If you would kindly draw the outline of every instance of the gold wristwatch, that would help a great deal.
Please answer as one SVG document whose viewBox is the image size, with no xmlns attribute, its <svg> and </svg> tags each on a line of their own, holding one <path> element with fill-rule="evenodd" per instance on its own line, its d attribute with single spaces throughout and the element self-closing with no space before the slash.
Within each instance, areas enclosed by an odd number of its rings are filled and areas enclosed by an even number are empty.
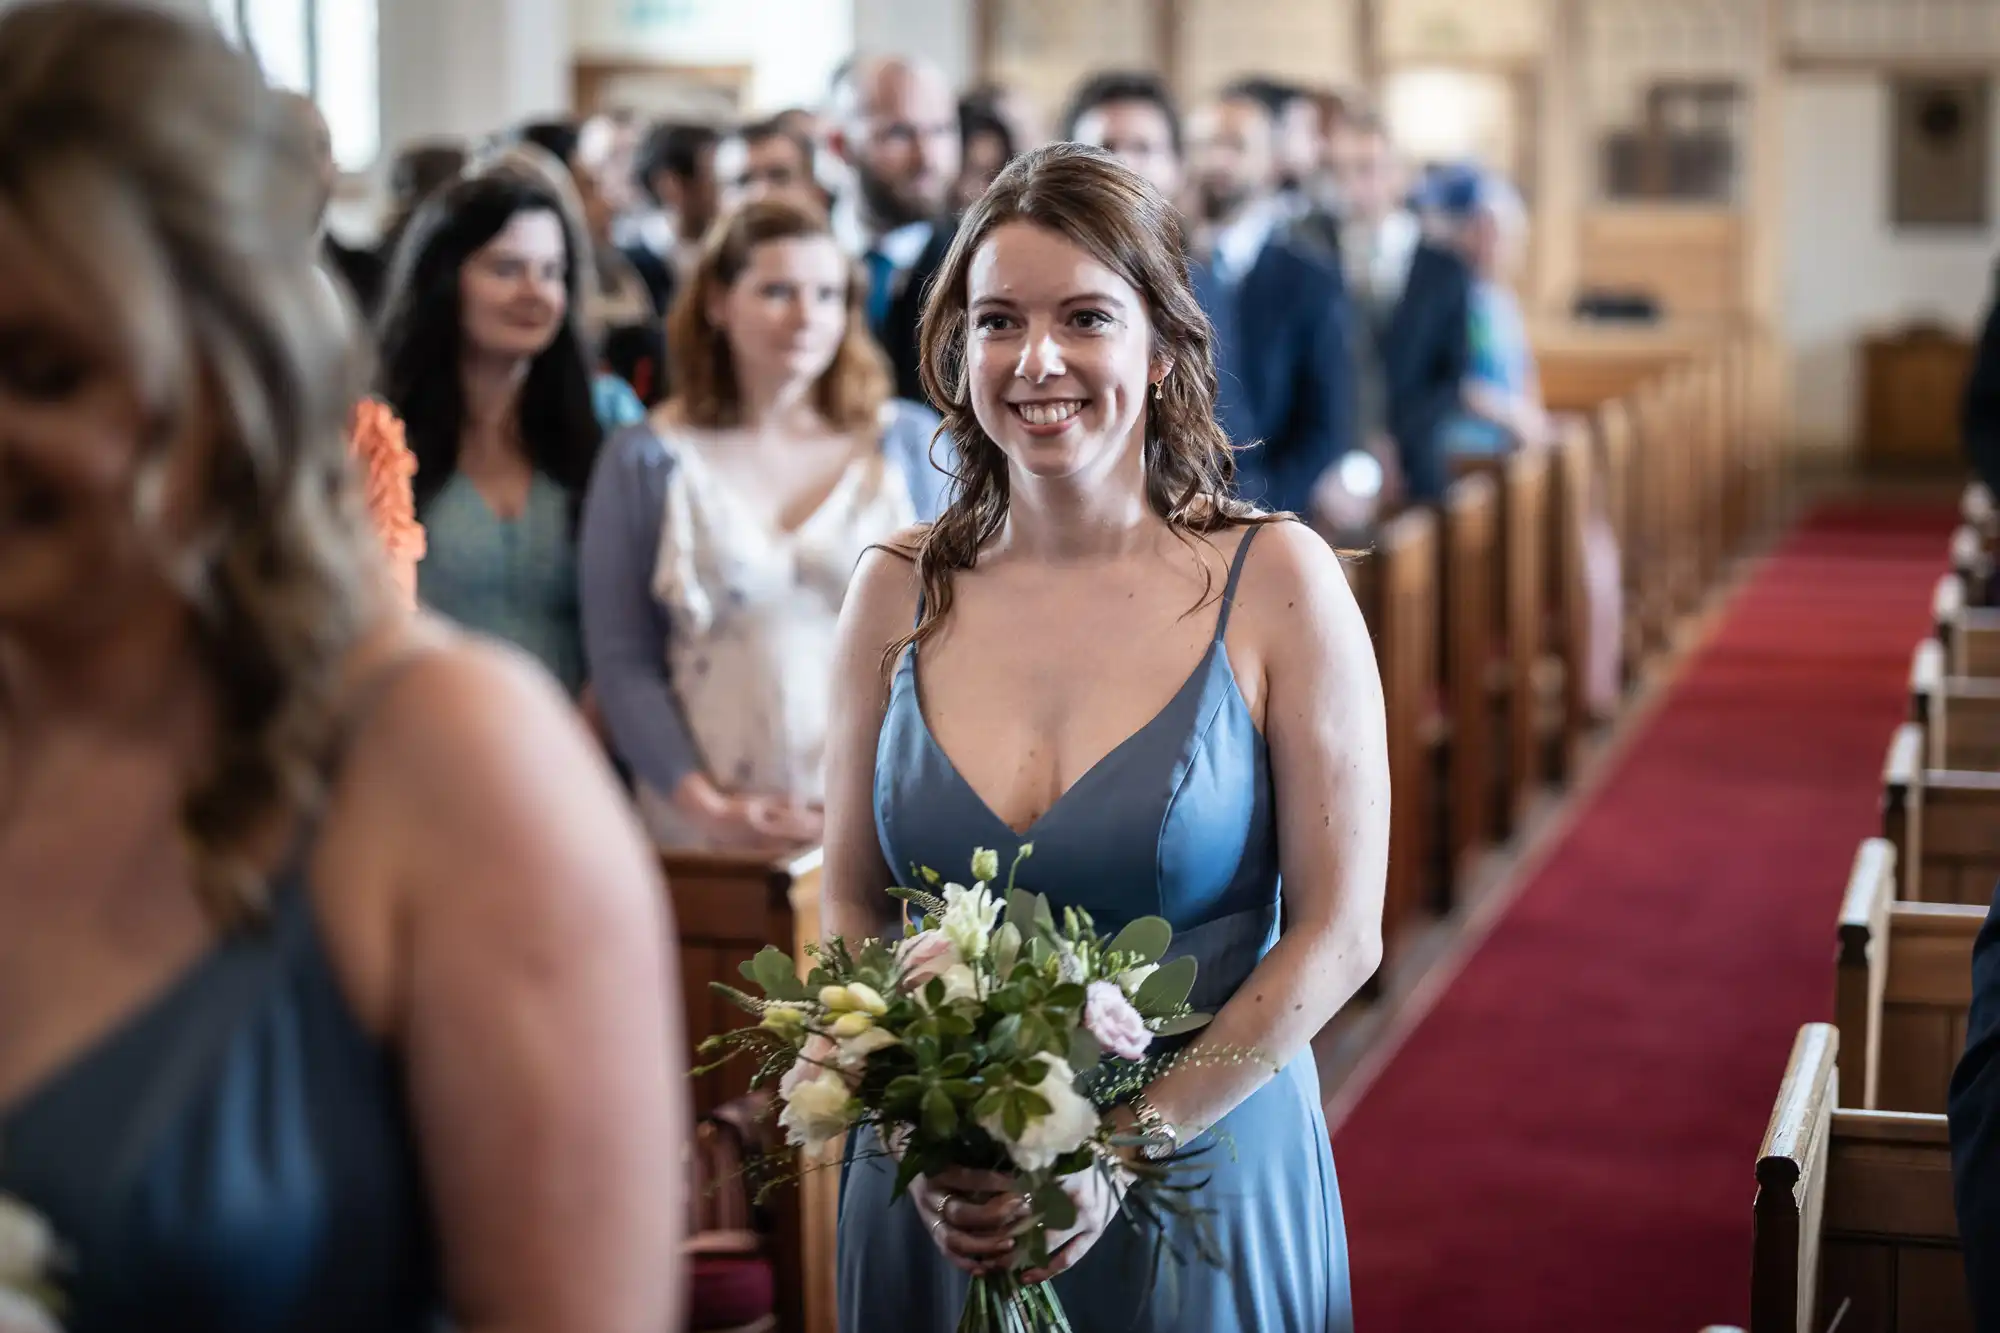
<svg viewBox="0 0 2000 1333">
<path fill-rule="evenodd" d="M 1177 1151 L 1179 1144 L 1179 1132 L 1152 1104 L 1142 1090 L 1127 1102 L 1133 1113 L 1138 1131 L 1140 1153 L 1146 1160 L 1157 1162 L 1170 1158 Z"/>
</svg>

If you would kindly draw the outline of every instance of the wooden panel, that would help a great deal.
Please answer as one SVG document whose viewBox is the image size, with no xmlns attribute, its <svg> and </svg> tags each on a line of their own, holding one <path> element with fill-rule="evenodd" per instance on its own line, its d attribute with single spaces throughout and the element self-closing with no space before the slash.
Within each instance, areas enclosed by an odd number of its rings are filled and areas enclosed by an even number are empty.
<svg viewBox="0 0 2000 1333">
<path fill-rule="evenodd" d="M 1882 808 L 1882 833 L 1894 846 L 1900 871 L 1899 897 L 1921 901 L 1923 776 L 1922 753 L 1924 739 L 1920 726 L 1907 722 L 1893 734 L 1884 762 Z"/>
<path fill-rule="evenodd" d="M 1912 1245 L 1898 1248 L 1896 1328 L 1900 1333 L 1971 1333 L 1974 1328 L 1965 1276 L 1965 1257 L 1957 1246 L 1943 1247 Z"/>
<path fill-rule="evenodd" d="M 1584 212 L 1580 244 L 1580 278 L 1583 288 L 1649 293 L 1670 319 L 1721 320 L 1732 318 L 1743 309 L 1745 239 L 1741 217 L 1733 211 L 1712 208 L 1595 208 Z"/>
<path fill-rule="evenodd" d="M 1565 782 L 1574 775 L 1590 720 L 1587 684 L 1590 647 L 1589 607 L 1584 559 L 1585 532 L 1593 517 L 1606 503 L 1601 486 L 1594 485 L 1591 435 L 1585 422 L 1573 419 L 1562 432 L 1554 453 L 1548 551 L 1549 601 L 1555 651 L 1561 662 L 1562 731 L 1559 744 L 1553 749 L 1554 778 Z"/>
<path fill-rule="evenodd" d="M 2000 879 L 2000 775 L 1932 769 L 1924 773 L 1921 821 L 1922 897 L 1924 901 L 1985 904 L 1991 901 L 1995 881 Z"/>
<path fill-rule="evenodd" d="M 1548 455 L 1537 450 L 1513 454 L 1505 468 L 1502 522 L 1505 553 L 1502 612 L 1507 664 L 1505 706 L 1505 790 L 1503 834 L 1510 835 L 1521 827 L 1533 795 L 1543 781 L 1537 723 L 1536 673 L 1543 653 L 1547 627 L 1545 608 L 1549 473 Z"/>
<path fill-rule="evenodd" d="M 1869 464 L 1889 468 L 1963 468 L 1960 434 L 1959 410 L 1972 353 L 1971 344 L 1962 338 L 1934 329 L 1921 329 L 1891 337 L 1866 339 L 1862 348 L 1864 392 L 1862 445 L 1864 458 Z"/>
<path fill-rule="evenodd" d="M 1860 845 L 1851 869 L 1840 912 L 1835 1011 L 1841 1050 L 1845 1052 L 1850 1075 L 1843 1090 L 1851 1106 L 1876 1108 L 1883 995 L 1886 989 L 1889 951 L 1885 948 L 1891 905 L 1896 896 L 1896 864 L 1894 848 L 1885 838 L 1869 838 Z"/>
<path fill-rule="evenodd" d="M 1494 771 L 1488 682 L 1495 655 L 1494 571 L 1499 565 L 1499 497 L 1491 476 L 1471 475 L 1452 483 L 1444 502 L 1445 547 L 1442 566 L 1443 676 L 1450 721 L 1449 800 L 1447 811 L 1448 880 L 1455 880 L 1476 850 L 1492 836 L 1490 785 Z"/>
<path fill-rule="evenodd" d="M 1410 511 L 1385 523 L 1373 557 L 1352 564 L 1365 614 L 1373 630 L 1383 682 L 1392 791 L 1389 878 L 1384 922 L 1385 942 L 1421 904 L 1431 845 L 1431 753 L 1426 734 L 1435 703 L 1439 667 L 1438 612 L 1439 543 L 1436 518 L 1429 511 Z"/>
</svg>

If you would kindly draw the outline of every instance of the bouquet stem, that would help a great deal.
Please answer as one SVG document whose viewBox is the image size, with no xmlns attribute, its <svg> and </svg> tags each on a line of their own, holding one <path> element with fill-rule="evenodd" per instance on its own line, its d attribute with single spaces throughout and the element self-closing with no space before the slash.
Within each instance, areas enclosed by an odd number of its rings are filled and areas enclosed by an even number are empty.
<svg viewBox="0 0 2000 1333">
<path fill-rule="evenodd" d="M 1074 1333 L 1052 1284 L 1045 1282 L 1026 1287 L 1011 1272 L 996 1275 L 973 1277 L 956 1333 Z"/>
</svg>

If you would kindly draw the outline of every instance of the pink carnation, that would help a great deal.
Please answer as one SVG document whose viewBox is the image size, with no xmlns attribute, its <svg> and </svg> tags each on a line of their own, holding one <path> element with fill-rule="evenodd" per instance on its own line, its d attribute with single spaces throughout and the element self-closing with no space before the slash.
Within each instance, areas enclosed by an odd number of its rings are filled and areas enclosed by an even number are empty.
<svg viewBox="0 0 2000 1333">
<path fill-rule="evenodd" d="M 1136 1061 L 1143 1058 L 1152 1038 L 1141 1016 L 1117 985 L 1111 982 L 1097 981 L 1089 984 L 1083 1018 L 1084 1027 L 1106 1053 L 1123 1059 Z"/>
<path fill-rule="evenodd" d="M 954 945 L 941 932 L 933 930 L 921 932 L 905 940 L 899 948 L 899 960 L 903 969 L 900 984 L 905 991 L 914 992 L 960 961 Z"/>
</svg>

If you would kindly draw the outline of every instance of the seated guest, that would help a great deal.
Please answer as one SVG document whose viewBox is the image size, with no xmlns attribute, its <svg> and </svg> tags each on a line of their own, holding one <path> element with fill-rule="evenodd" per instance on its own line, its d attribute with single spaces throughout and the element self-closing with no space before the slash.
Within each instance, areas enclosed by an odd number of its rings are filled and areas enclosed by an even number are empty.
<svg viewBox="0 0 2000 1333">
<path fill-rule="evenodd" d="M 381 396 L 403 421 L 417 464 L 414 506 L 426 530 L 427 552 L 418 572 L 418 592 L 424 604 L 465 626 L 514 642 L 539 659 L 573 697 L 583 689 L 585 673 L 576 591 L 574 536 L 577 510 L 602 438 L 576 316 L 584 273 L 555 195 L 522 177 L 503 172 L 457 182 L 421 208 L 399 258 L 382 335 Z"/>
<path fill-rule="evenodd" d="M 1108 71 L 1089 78 L 1074 92 L 1066 108 L 1059 131 L 1061 140 L 1103 148 L 1129 169 L 1145 179 L 1169 201 L 1179 201 L 1184 187 L 1182 127 L 1176 104 L 1163 79 L 1149 72 Z"/>
<path fill-rule="evenodd" d="M 672 319 L 676 395 L 645 424 L 613 438 L 596 470 L 582 522 L 582 606 L 589 663 L 611 743 L 639 780 L 646 819 L 661 844 L 778 849 L 817 842 L 830 653 L 847 581 L 863 551 L 940 509 L 947 478 L 929 461 L 936 416 L 921 406 L 891 399 L 886 365 L 864 330 L 861 286 L 822 213 L 769 198 L 733 214 L 711 235 Z"/>
<path fill-rule="evenodd" d="M 657 309 L 665 316 L 695 263 L 704 237 L 719 215 L 719 181 L 716 158 L 721 136 L 710 126 L 695 124 L 664 124 L 653 127 L 641 145 L 635 164 L 638 185 L 671 222 L 671 232 L 664 251 L 642 244 L 627 244 L 623 256 L 644 279 Z"/>
<path fill-rule="evenodd" d="M 869 329 L 890 360 L 897 395 L 912 401 L 925 402 L 917 334 L 926 290 L 949 249 L 956 223 L 945 213 L 959 172 L 961 145 L 956 101 L 944 73 L 929 61 L 911 58 L 864 57 L 849 62 L 835 78 L 830 111 L 830 144 L 853 174 L 862 254 L 867 280 L 865 307 Z"/>
<path fill-rule="evenodd" d="M 464 173 L 470 155 L 464 144 L 442 138 L 412 145 L 398 152 L 390 169 L 388 207 L 376 253 L 385 277 L 393 264 L 395 252 L 417 209 L 432 194 Z M 372 320 L 379 316 L 379 302 L 366 312 Z"/>
<path fill-rule="evenodd" d="M 18 1331 L 24 1281 L 68 1333 L 385 1333 L 681 1330 L 687 1106 L 673 935 L 656 866 L 600 756 L 546 678 L 508 653 L 393 607 L 346 450 L 367 353 L 320 274 L 308 216 L 318 186 L 307 134 L 257 71 L 208 21 L 147 0 L 33 0 L 0 9 L 0 576 L 0 738 L 7 797 L 0 829 L 0 1251 L 0 1323 Z"/>
<path fill-rule="evenodd" d="M 1440 500 L 1448 479 L 1443 436 L 1444 424 L 1461 411 L 1463 386 L 1470 369 L 1472 276 L 1465 262 L 1449 249 L 1423 238 L 1417 218 L 1404 205 L 1404 173 L 1380 119 L 1359 111 L 1345 119 L 1332 137 L 1332 158 L 1345 213 L 1339 248 L 1348 291 L 1355 307 L 1363 440 L 1390 473 L 1389 489 L 1415 504 Z"/>
<path fill-rule="evenodd" d="M 474 160 L 469 169 L 471 176 L 504 175 L 525 180 L 556 199 L 579 273 L 582 293 L 576 325 L 595 371 L 591 383 L 593 410 L 605 432 L 642 420 L 646 410 L 633 379 L 648 385 L 660 375 L 629 364 L 625 358 L 635 354 L 652 355 L 657 363 L 664 361 L 664 341 L 658 319 L 649 317 L 630 323 L 606 323 L 611 307 L 590 294 L 602 295 L 596 251 L 589 241 L 585 201 L 572 173 L 551 152 L 524 138 L 504 141 Z M 629 303 L 637 299 L 629 288 L 614 304 L 628 312 L 639 308 Z"/>
<path fill-rule="evenodd" d="M 1520 446 L 1537 447 L 1550 441 L 1550 423 L 1542 404 L 1538 377 L 1527 325 L 1511 285 L 1519 269 L 1526 232 L 1526 214 L 1518 195 L 1503 180 L 1469 167 L 1443 176 L 1434 184 L 1429 201 L 1449 239 L 1473 272 L 1468 375 L 1463 387 L 1464 410 L 1449 420 L 1445 429 L 1446 453 L 1489 456 Z"/>
<path fill-rule="evenodd" d="M 725 136 L 715 145 L 713 167 L 720 211 L 727 213 L 757 199 L 776 197 L 788 199 L 802 206 L 830 212 L 833 202 L 830 192 L 820 183 L 817 151 L 812 141 L 783 118 L 775 117 L 750 124 Z"/>
<path fill-rule="evenodd" d="M 1218 417 L 1239 449 L 1237 486 L 1240 497 L 1271 510 L 1310 514 L 1318 481 L 1356 446 L 1353 357 L 1348 340 L 1348 310 L 1338 271 L 1276 235 L 1284 220 L 1275 193 L 1274 123 L 1266 102 L 1239 92 L 1203 108 L 1189 124 L 1204 257 L 1192 269 L 1196 290 L 1217 330 Z"/>
<path fill-rule="evenodd" d="M 961 98 L 959 106 L 961 137 L 961 172 L 953 189 L 952 208 L 960 212 L 976 201 L 1018 151 L 1012 128 L 991 103 L 975 98 Z"/>
<path fill-rule="evenodd" d="M 2000 889 L 1996 889 L 1993 905 L 1974 946 L 1972 970 L 1973 997 L 1967 1023 L 1966 1047 L 1950 1084 L 1948 1102 L 1955 1203 L 1975 1326 L 1982 1333 L 2000 1333 Z"/>
</svg>

